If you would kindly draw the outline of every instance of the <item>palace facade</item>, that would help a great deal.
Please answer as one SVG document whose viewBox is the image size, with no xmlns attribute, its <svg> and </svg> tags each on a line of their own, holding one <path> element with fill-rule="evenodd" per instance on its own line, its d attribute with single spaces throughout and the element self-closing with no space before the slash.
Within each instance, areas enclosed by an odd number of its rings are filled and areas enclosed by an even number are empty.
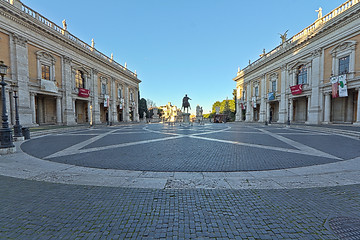
<svg viewBox="0 0 360 240">
<path fill-rule="evenodd" d="M 243 69 L 238 69 L 237 76 L 233 79 L 236 83 L 237 94 L 236 115 L 236 121 L 257 122 L 265 122 L 270 121 L 284 123 L 289 121 L 310 124 L 347 123 L 360 124 L 360 50 L 359 46 L 360 38 L 360 5 L 359 0 L 349 0 L 323 17 L 321 7 L 318 11 L 318 19 L 313 23 L 291 38 L 287 40 L 286 33 L 281 36 L 282 43 L 274 49 L 269 52 L 264 51 L 260 58 Z"/>
<path fill-rule="evenodd" d="M 89 45 L 68 32 L 65 19 L 60 27 L 18 0 L 0 0 L 0 58 L 9 68 L 5 80 L 7 84 L 6 89 L 7 108 L 9 117 L 9 123 L 15 124 L 14 96 L 15 91 L 19 97 L 18 106 L 21 126 L 33 126 L 45 124 L 75 125 L 85 123 L 97 124 L 106 122 L 139 121 L 138 108 L 138 102 L 139 80 L 136 73 L 130 70 L 113 60 L 113 56 L 108 57 L 96 49 L 94 41 Z"/>
</svg>

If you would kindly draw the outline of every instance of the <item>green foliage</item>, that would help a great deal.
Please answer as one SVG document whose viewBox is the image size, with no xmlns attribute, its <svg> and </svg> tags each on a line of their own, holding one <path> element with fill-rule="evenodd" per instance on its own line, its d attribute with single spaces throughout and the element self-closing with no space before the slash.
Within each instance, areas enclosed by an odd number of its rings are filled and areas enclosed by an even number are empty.
<svg viewBox="0 0 360 240">
<path fill-rule="evenodd" d="M 236 109 L 235 104 L 235 100 L 231 99 L 233 100 L 223 100 L 222 102 L 218 101 L 215 102 L 212 107 L 212 112 L 211 112 L 209 117 L 212 118 L 213 118 L 216 113 L 216 107 L 220 107 L 220 114 L 226 114 L 229 121 L 234 121 L 235 119 L 235 111 Z"/>
<path fill-rule="evenodd" d="M 144 112 L 146 112 L 148 118 L 149 115 L 147 105 L 147 101 L 143 98 L 141 98 L 139 102 L 139 107 L 138 105 L 139 113 L 139 117 L 142 118 L 143 118 Z"/>
</svg>

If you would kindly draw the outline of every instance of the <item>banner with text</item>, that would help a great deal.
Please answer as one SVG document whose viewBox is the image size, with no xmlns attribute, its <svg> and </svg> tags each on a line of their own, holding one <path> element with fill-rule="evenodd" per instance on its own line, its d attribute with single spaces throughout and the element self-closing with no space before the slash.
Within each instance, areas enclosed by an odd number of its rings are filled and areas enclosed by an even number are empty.
<svg viewBox="0 0 360 240">
<path fill-rule="evenodd" d="M 81 97 L 88 98 L 90 94 L 90 90 L 82 88 L 79 88 L 78 96 Z"/>
<path fill-rule="evenodd" d="M 292 95 L 297 95 L 302 93 L 302 84 L 297 84 L 299 85 L 290 86 L 291 91 Z"/>
</svg>

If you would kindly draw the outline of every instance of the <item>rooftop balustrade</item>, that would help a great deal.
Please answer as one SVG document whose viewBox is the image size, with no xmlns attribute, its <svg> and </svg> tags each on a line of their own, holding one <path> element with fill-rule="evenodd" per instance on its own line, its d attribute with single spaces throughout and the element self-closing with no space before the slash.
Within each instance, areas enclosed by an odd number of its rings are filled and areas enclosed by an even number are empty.
<svg viewBox="0 0 360 240">
<path fill-rule="evenodd" d="M 349 0 L 344 3 L 326 15 L 320 18 L 319 18 L 313 23 L 289 39 L 279 45 L 269 52 L 264 54 L 263 56 L 252 63 L 251 63 L 245 68 L 243 70 L 247 70 L 256 65 L 257 65 L 267 58 L 277 53 L 281 50 L 283 49 L 290 44 L 295 44 L 299 41 L 303 39 L 305 39 L 326 23 L 337 16 L 341 14 L 352 7 L 360 2 L 360 0 Z"/>
<path fill-rule="evenodd" d="M 83 41 L 67 31 L 67 30 L 59 26 L 40 14 L 24 4 L 17 0 L 0 0 L 9 4 L 16 6 L 21 6 L 21 11 L 32 18 L 36 20 L 45 26 L 51 29 L 69 40 L 85 50 L 89 52 L 89 54 L 93 54 L 105 61 L 115 66 L 125 72 L 137 78 L 137 74 L 131 71 L 114 60 L 97 50 L 93 47 Z"/>
</svg>

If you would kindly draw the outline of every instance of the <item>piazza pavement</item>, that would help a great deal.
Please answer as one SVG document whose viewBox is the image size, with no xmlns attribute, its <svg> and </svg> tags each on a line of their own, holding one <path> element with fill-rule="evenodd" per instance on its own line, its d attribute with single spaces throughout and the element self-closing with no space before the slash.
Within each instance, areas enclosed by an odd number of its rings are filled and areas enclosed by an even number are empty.
<svg viewBox="0 0 360 240">
<path fill-rule="evenodd" d="M 360 127 L 342 125 L 318 126 L 292 125 L 288 127 L 276 124 L 269 125 L 237 123 L 219 124 L 206 123 L 189 125 L 143 124 L 70 128 L 32 133 L 32 139 L 16 144 L 17 150 L 15 154 L 0 156 L 0 239 L 360 239 Z"/>
</svg>

